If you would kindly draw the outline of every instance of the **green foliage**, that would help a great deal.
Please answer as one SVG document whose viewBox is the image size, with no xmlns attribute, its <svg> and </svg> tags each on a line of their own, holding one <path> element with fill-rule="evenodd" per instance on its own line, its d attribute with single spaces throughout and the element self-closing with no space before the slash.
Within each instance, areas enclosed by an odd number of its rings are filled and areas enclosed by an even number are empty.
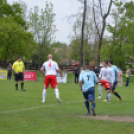
<svg viewBox="0 0 134 134">
<path fill-rule="evenodd" d="M 67 46 L 65 43 L 58 42 L 54 42 L 56 43 L 51 44 L 50 49 L 52 51 L 50 51 L 53 55 L 54 59 L 60 64 L 63 64 L 63 60 L 64 60 L 68 59 L 68 55 Z"/>
<path fill-rule="evenodd" d="M 70 45 L 70 59 L 74 59 L 77 63 L 79 61 L 80 55 L 80 48 L 81 40 L 79 39 L 75 39 L 77 40 L 72 40 L 71 44 Z M 88 41 L 85 40 L 83 46 L 83 61 L 86 62 L 90 62 L 91 60 L 91 51 L 90 44 L 86 42 Z"/>
<path fill-rule="evenodd" d="M 29 29 L 33 34 L 34 35 L 34 39 L 37 43 L 38 45 L 38 49 L 36 49 L 35 53 L 32 58 L 33 63 L 34 62 L 38 62 L 40 67 L 40 64 L 44 62 L 47 58 L 47 56 L 50 52 L 50 46 L 52 39 L 53 41 L 54 34 L 56 31 L 56 25 L 55 27 L 54 22 L 55 14 L 53 12 L 53 7 L 52 3 L 50 3 L 46 2 L 45 8 L 40 10 L 39 7 L 35 6 L 33 12 L 32 8 L 29 14 L 29 22 L 28 20 Z M 34 58 L 35 56 L 36 58 L 36 59 Z"/>
<path fill-rule="evenodd" d="M 108 44 L 102 49 L 101 54 L 102 59 L 106 59 L 105 58 L 109 59 L 113 59 L 115 64 L 119 66 L 124 69 L 125 69 L 126 64 L 131 64 L 134 62 L 133 57 L 134 59 L 134 38 L 133 40 L 134 34 L 134 22 L 133 24 L 134 16 L 134 11 L 133 13 L 134 6 L 134 2 L 130 1 L 132 2 L 125 3 L 125 5 L 122 4 L 124 3 L 117 3 L 115 4 L 117 8 L 117 9 L 113 11 L 113 19 L 114 21 L 112 25 L 108 25 L 107 29 L 112 35 L 109 39 Z"/>
<path fill-rule="evenodd" d="M 4 18 L 0 20 L 0 41 L 1 39 L 0 44 L 0 59 L 4 60 L 11 59 L 17 59 L 15 58 L 19 55 L 25 57 L 26 57 L 26 58 L 31 56 L 31 53 L 28 52 L 31 51 L 34 47 L 35 43 L 33 41 L 33 35 L 30 33 L 23 30 L 14 20 L 14 18 L 10 17 L 7 18 Z"/>
</svg>

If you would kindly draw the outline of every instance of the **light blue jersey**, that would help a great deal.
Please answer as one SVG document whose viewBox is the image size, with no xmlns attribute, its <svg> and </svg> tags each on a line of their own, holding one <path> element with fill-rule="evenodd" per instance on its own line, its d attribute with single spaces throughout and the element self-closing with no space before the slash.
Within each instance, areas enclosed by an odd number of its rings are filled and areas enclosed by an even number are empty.
<svg viewBox="0 0 134 134">
<path fill-rule="evenodd" d="M 80 76 L 79 80 L 82 81 L 83 85 L 82 90 L 84 92 L 88 91 L 89 88 L 95 87 L 95 83 L 99 82 L 98 81 L 98 79 L 96 75 L 93 71 L 87 70 L 86 70 L 80 74 Z"/>
<path fill-rule="evenodd" d="M 119 68 L 118 70 L 117 66 L 113 65 L 112 68 L 114 75 L 115 81 L 113 82 L 118 82 L 118 78 Z"/>
</svg>

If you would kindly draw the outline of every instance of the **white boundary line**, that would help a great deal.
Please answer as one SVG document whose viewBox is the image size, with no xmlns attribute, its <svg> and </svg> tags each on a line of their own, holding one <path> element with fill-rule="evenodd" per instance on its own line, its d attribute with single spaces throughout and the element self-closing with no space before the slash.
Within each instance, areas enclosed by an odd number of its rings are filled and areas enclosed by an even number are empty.
<svg viewBox="0 0 134 134">
<path fill-rule="evenodd" d="M 0 114 L 4 114 L 14 112 L 24 111 L 29 110 L 39 109 L 42 108 L 54 106 L 65 104 L 77 103 L 81 102 L 85 101 L 84 100 L 82 101 L 78 101 L 68 102 L 64 102 L 60 104 L 58 103 L 47 105 L 46 106 L 44 102 L 44 104 L 45 106 L 36 107 L 23 109 L 10 110 L 6 111 L 0 111 Z"/>
</svg>

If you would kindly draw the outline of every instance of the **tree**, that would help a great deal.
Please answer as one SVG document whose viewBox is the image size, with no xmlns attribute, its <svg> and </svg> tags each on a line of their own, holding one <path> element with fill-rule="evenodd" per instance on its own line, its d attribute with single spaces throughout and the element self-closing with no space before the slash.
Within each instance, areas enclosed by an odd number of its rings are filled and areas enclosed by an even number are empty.
<svg viewBox="0 0 134 134">
<path fill-rule="evenodd" d="M 100 66 L 100 55 L 102 44 L 102 42 L 104 34 L 106 27 L 106 21 L 108 17 L 111 10 L 112 4 L 113 4 L 113 0 L 110 0 L 108 7 L 108 9 L 106 13 L 103 13 L 102 4 L 102 0 L 98 0 L 99 4 L 99 10 L 102 20 L 101 24 L 99 25 L 97 24 L 96 17 L 95 7 L 98 8 L 98 6 L 96 6 L 94 0 L 93 1 L 93 6 L 94 20 L 95 25 L 99 39 L 98 51 L 97 56 L 97 64 L 99 68 Z M 101 25 L 101 30 L 100 28 Z"/>
<path fill-rule="evenodd" d="M 55 14 L 53 12 L 53 7 L 52 3 L 50 3 L 46 2 L 46 6 L 45 9 L 41 9 L 41 12 L 39 12 L 39 8 L 37 7 L 38 6 L 34 7 L 34 13 L 31 9 L 29 16 L 30 20 L 29 18 L 29 24 L 30 28 L 29 30 L 33 33 L 34 37 L 34 40 L 37 42 L 38 46 L 37 54 L 39 55 L 38 58 L 38 69 L 40 69 L 40 65 L 42 61 L 46 59 L 46 55 L 50 52 L 50 46 L 53 36 L 56 31 L 56 26 L 54 24 L 54 20 Z"/>
<path fill-rule="evenodd" d="M 63 60 L 66 60 L 68 58 L 67 55 L 68 51 L 67 50 L 67 45 L 64 43 L 58 42 L 54 42 L 56 43 L 52 43 L 50 46 L 50 51 L 52 55 L 53 53 L 54 60 L 56 60 L 59 64 L 63 64 Z"/>
<path fill-rule="evenodd" d="M 87 0 L 84 0 L 84 4 L 83 15 L 82 25 L 81 30 L 81 40 L 80 53 L 80 61 L 79 62 L 81 67 L 83 64 L 83 49 L 84 39 L 84 35 L 85 23 L 86 19 L 87 5 Z"/>
<path fill-rule="evenodd" d="M 23 18 L 22 15 L 22 11 L 23 9 L 20 4 L 16 2 L 12 4 L 13 5 L 8 4 L 6 0 L 3 0 L 3 1 L 0 6 L 0 18 L 7 18 L 11 16 L 12 16 L 12 19 L 25 30 L 27 30 L 26 22 Z"/>
<path fill-rule="evenodd" d="M 133 63 L 134 51 L 134 38 L 133 40 L 134 33 L 133 35 L 134 29 L 134 23 L 133 25 L 134 17 L 133 18 L 134 14 L 133 12 L 134 6 L 134 2 L 129 2 L 124 4 L 122 2 L 116 3 L 115 2 L 116 9 L 112 12 L 113 20 L 114 20 L 112 24 L 113 25 L 108 25 L 107 29 L 111 34 L 111 35 L 107 44 L 102 50 L 101 55 L 102 58 L 106 58 L 106 55 L 108 59 L 113 59 L 115 64 L 122 68 L 124 68 L 126 64 L 131 64 Z M 102 55 L 103 52 L 103 57 Z"/>
<path fill-rule="evenodd" d="M 10 17 L 6 18 L 4 18 L 0 20 L 0 41 L 0 59 L 4 60 L 5 62 L 8 59 L 17 59 L 15 58 L 19 55 L 27 58 L 28 57 L 32 56 L 31 55 L 30 51 L 34 48 L 35 44 L 33 41 L 33 35 L 30 33 L 23 30 L 14 20 L 14 18 Z"/>
<path fill-rule="evenodd" d="M 15 3 L 12 5 L 8 4 L 6 0 L 4 2 L 4 0 L 1 2 L 0 0 L 0 25 L 1 23 L 0 28 L 0 58 L 5 61 L 7 61 L 7 59 L 17 59 L 15 58 L 19 55 L 28 58 L 26 57 L 30 57 L 32 53 L 29 53 L 30 50 L 33 50 L 34 46 L 36 46 L 35 42 L 33 40 L 33 35 L 25 30 L 28 28 L 26 26 L 26 22 L 27 21 L 23 20 L 22 13 L 22 9 L 19 3 Z"/>
</svg>

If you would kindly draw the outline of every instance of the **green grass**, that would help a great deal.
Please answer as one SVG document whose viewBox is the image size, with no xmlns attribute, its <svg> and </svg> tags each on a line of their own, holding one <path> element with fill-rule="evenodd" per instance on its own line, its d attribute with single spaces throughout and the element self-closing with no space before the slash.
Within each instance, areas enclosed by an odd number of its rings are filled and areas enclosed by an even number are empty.
<svg viewBox="0 0 134 134">
<path fill-rule="evenodd" d="M 26 92 L 16 91 L 14 89 L 14 80 L 8 81 L 0 81 L 0 134 L 90 134 L 98 134 L 96 133 L 103 134 L 134 134 L 134 123 L 128 122 L 103 121 L 101 120 L 89 119 L 81 118 L 82 115 L 85 115 L 86 111 L 84 104 L 84 100 L 82 94 L 79 90 L 79 86 L 73 83 L 72 85 L 73 79 L 71 72 L 68 77 L 68 84 L 59 84 L 60 95 L 62 100 L 62 104 L 58 104 L 55 98 L 54 90 L 50 89 L 48 90 L 46 99 L 46 103 L 42 104 L 41 102 L 42 98 L 43 83 L 42 81 L 32 82 L 25 82 L 25 86 Z M 134 96 L 133 98 L 134 92 L 133 85 L 134 83 L 130 83 L 130 87 L 126 88 L 125 86 L 116 88 L 123 98 L 122 102 L 118 102 L 116 97 L 112 95 L 111 100 L 112 100 L 110 104 L 101 102 L 106 96 L 106 92 L 107 91 L 103 90 L 103 96 L 102 100 L 96 99 L 96 111 L 97 115 L 119 115 L 124 116 L 129 115 L 134 116 Z M 98 91 L 96 86 L 96 97 L 98 97 Z"/>
</svg>

